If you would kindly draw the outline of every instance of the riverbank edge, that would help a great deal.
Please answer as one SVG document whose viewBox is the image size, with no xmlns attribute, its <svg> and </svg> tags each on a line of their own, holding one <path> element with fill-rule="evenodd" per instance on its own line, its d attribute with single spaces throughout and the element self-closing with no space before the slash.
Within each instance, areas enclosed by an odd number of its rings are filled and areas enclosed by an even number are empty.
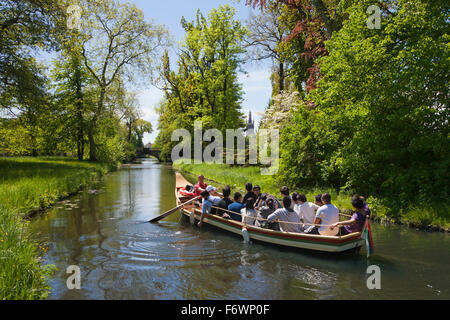
<svg viewBox="0 0 450 320">
<path fill-rule="evenodd" d="M 86 183 L 80 185 L 68 194 L 63 196 L 59 196 L 57 199 L 47 206 L 34 209 L 29 211 L 30 212 L 25 213 L 23 219 L 26 220 L 31 220 L 37 216 L 44 214 L 49 210 L 62 201 L 68 200 L 75 196 L 80 192 L 93 185 L 94 185 L 110 173 L 121 169 L 122 165 L 114 167 L 114 166 L 109 167 L 103 174 L 100 170 L 95 173 L 99 174 L 94 178 Z"/>
<path fill-rule="evenodd" d="M 55 200 L 50 201 L 48 205 L 26 211 L 17 208 L 13 210 L 10 208 L 6 210 L 0 206 L 0 214 L 4 215 L 11 220 L 12 224 L 18 224 L 14 227 L 21 229 L 20 239 L 15 239 L 22 244 L 11 249 L 12 256 L 20 256 L 21 261 L 27 261 L 29 268 L 31 260 L 33 270 L 28 277 L 40 278 L 37 280 L 32 278 L 31 281 L 35 287 L 22 290 L 20 296 L 8 295 L 8 299 L 34 300 L 45 299 L 49 294 L 51 289 L 48 285 L 48 281 L 56 267 L 49 265 L 44 266 L 42 263 L 42 257 L 47 250 L 42 243 L 38 243 L 33 239 L 28 225 L 32 219 L 39 215 L 43 214 L 60 202 L 71 198 L 87 188 L 98 183 L 111 172 L 115 172 L 121 168 L 121 164 L 91 163 L 95 165 L 89 171 L 95 173 L 84 183 L 78 185 L 73 183 L 73 190 L 60 190 Z M 0 300 L 4 300 L 7 289 L 3 287 L 0 291 Z M 23 252 L 19 252 L 22 247 L 34 247 L 35 250 L 31 249 Z M 8 231 L 4 234 L 0 234 L 4 241 L 8 241 Z M 14 279 L 2 279 L 6 283 L 14 283 Z M 20 269 L 16 263 L 11 265 Z M 15 233 L 10 233 L 11 238 Z M 5 261 L 10 256 L 5 256 Z M 36 160 L 40 158 L 32 158 Z M 22 291 L 30 291 L 24 293 Z M 6 266 L 9 263 L 5 262 Z"/>
<path fill-rule="evenodd" d="M 435 232 L 450 233 L 450 229 L 448 226 L 434 225 L 426 225 L 410 220 L 403 218 L 399 220 L 394 219 L 390 216 L 377 214 L 376 208 L 371 207 L 372 214 L 370 219 L 375 222 L 387 224 L 403 225 L 411 228 L 429 232 Z M 211 172 L 208 172 L 209 177 L 200 170 L 199 170 L 204 165 L 188 165 L 190 168 L 186 169 L 186 165 L 178 163 L 173 163 L 172 165 L 174 169 L 183 173 L 191 175 L 204 174 L 206 180 L 220 186 L 228 185 L 226 182 L 222 181 L 216 176 L 211 177 Z M 351 213 L 351 208 L 345 208 L 341 211 L 345 214 Z M 268 190 L 267 185 L 263 183 L 259 183 L 259 184 L 263 190 Z M 241 193 L 245 191 L 242 189 L 237 190 Z M 250 183 L 252 181 L 251 177 L 247 179 Z M 349 198 L 349 195 L 343 195 L 343 197 Z M 226 170 L 233 170 L 233 168 L 231 167 Z M 199 168 L 196 170 L 192 168 Z"/>
</svg>

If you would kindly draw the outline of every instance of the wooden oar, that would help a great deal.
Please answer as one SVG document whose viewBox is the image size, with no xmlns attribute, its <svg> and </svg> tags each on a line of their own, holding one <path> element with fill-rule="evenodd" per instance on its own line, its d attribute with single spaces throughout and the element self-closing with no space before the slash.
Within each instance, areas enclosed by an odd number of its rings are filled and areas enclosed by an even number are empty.
<svg viewBox="0 0 450 320">
<path fill-rule="evenodd" d="M 192 199 L 170 210 L 155 218 L 149 221 L 151 223 L 155 223 L 161 220 L 175 212 L 182 208 L 184 206 L 196 200 L 201 197 L 196 197 Z"/>
</svg>

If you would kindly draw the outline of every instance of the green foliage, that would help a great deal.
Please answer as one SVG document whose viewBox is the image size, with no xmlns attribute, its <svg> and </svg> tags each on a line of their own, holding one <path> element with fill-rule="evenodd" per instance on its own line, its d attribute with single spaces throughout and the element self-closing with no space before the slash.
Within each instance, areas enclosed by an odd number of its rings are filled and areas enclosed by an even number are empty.
<svg viewBox="0 0 450 320">
<path fill-rule="evenodd" d="M 235 129 L 244 126 L 241 111 L 242 90 L 238 80 L 237 72 L 241 69 L 243 51 L 242 42 L 247 30 L 234 18 L 235 10 L 228 6 L 222 6 L 210 12 L 207 19 L 198 11 L 196 21 L 188 22 L 182 19 L 182 25 L 186 31 L 186 35 L 178 61 L 178 68 L 176 72 L 171 70 L 168 54 L 165 54 L 161 71 L 160 81 L 166 93 L 166 99 L 162 101 L 158 110 L 160 116 L 158 128 L 160 132 L 156 142 L 162 148 L 163 156 L 169 160 L 173 143 L 169 140 L 174 129 L 183 128 L 193 132 L 194 121 L 198 120 L 203 121 L 203 129 L 216 128 L 223 132 L 227 129 Z"/>
<path fill-rule="evenodd" d="M 0 223 L 0 300 L 7 299 L 45 299 L 49 292 L 50 288 L 47 282 L 54 269 L 54 266 L 42 266 L 41 258 L 47 250 L 45 244 L 37 243 L 30 237 L 28 225 L 22 218 L 31 211 L 46 208 L 54 204 L 59 200 L 77 192 L 81 187 L 90 185 L 113 167 L 105 164 L 82 162 L 68 159 L 56 158 L 0 158 Z"/>
<path fill-rule="evenodd" d="M 0 158 L 0 182 L 2 186 L 0 193 L 0 202 L 5 209 L 12 211 L 18 211 L 22 216 L 33 210 L 45 208 L 53 204 L 58 200 L 78 191 L 81 186 L 89 184 L 103 175 L 112 168 L 114 168 L 104 163 L 94 163 L 74 161 L 73 159 L 61 158 Z"/>
<path fill-rule="evenodd" d="M 413 1 L 382 1 L 383 14 L 382 29 L 368 29 L 366 9 L 372 1 L 356 1 L 348 10 L 349 18 L 327 44 L 329 55 L 320 59 L 319 65 L 323 78 L 310 96 L 317 107 L 313 110 L 306 105 L 294 111 L 293 122 L 282 131 L 282 138 L 280 178 L 299 186 L 310 185 L 327 185 L 384 199 L 379 211 L 400 221 L 401 212 L 419 212 L 410 207 L 420 203 L 436 203 L 448 200 L 449 143 L 448 78 L 449 63 L 448 6 L 444 1 Z M 411 218 L 423 222 L 435 220 L 437 215 L 443 216 L 443 212 L 430 210 L 425 219 L 411 213 Z M 389 207 L 397 209 L 386 210 L 387 202 Z"/>
<path fill-rule="evenodd" d="M 1 22 L 0 37 L 0 115 L 5 118 L 0 120 L 0 153 L 14 156 L 76 154 L 79 160 L 83 160 L 88 152 L 90 160 L 110 161 L 114 164 L 118 161 L 133 159 L 137 152 L 130 147 L 142 148 L 144 133 L 152 131 L 151 124 L 141 119 L 138 102 L 129 107 L 126 100 L 130 95 L 125 84 L 135 84 L 142 80 L 148 83 L 153 64 L 163 46 L 167 45 L 167 32 L 163 27 L 144 20 L 143 13 L 133 5 L 120 3 L 114 0 L 94 1 L 88 0 L 76 2 L 82 9 L 82 23 L 79 29 L 67 30 L 66 8 L 74 1 L 22 1 L 8 0 L 0 9 Z M 48 50 L 59 49 L 48 79 L 45 71 L 30 55 L 38 48 Z"/>
<path fill-rule="evenodd" d="M 365 9 L 369 2 L 356 3 L 349 11 L 350 18 L 341 31 L 327 44 L 331 55 L 322 59 L 320 66 L 325 78 L 313 96 L 320 109 L 330 120 L 330 126 L 338 132 L 343 146 L 333 153 L 333 157 L 340 160 L 339 166 L 349 185 L 365 192 L 389 196 L 407 204 L 412 199 L 427 201 L 448 198 L 448 184 L 444 175 L 449 169 L 448 121 L 449 115 L 447 105 L 449 98 L 447 75 L 442 70 L 449 70 L 448 21 L 448 6 L 442 1 L 416 1 L 396 1 L 395 13 L 385 13 L 381 30 L 367 29 Z"/>
<path fill-rule="evenodd" d="M 28 225 L 24 222 L 15 214 L 0 207 L 0 300 L 30 300 L 45 299 L 48 295 L 50 288 L 47 282 L 55 269 L 53 265 L 42 266 L 40 262 L 40 258 L 47 250 L 44 244 L 36 243 L 28 237 Z"/>
</svg>

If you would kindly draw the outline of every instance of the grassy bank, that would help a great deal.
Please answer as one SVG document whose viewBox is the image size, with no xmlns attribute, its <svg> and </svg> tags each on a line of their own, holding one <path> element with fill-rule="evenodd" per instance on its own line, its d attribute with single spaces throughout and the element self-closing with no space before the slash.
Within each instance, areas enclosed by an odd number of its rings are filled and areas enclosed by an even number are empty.
<svg viewBox="0 0 450 320">
<path fill-rule="evenodd" d="M 411 204 L 407 209 L 399 210 L 394 207 L 389 207 L 384 200 L 368 196 L 367 201 L 373 213 L 373 218 L 380 221 L 387 221 L 405 224 L 415 227 L 437 231 L 449 231 L 450 225 L 450 204 L 441 203 L 436 205 L 430 204 Z M 207 178 L 215 182 L 219 186 L 230 185 L 234 191 L 243 191 L 246 182 L 250 182 L 254 185 L 260 185 L 263 192 L 267 192 L 279 196 L 279 185 L 272 176 L 261 176 L 259 167 L 250 167 L 230 166 L 223 164 L 202 164 L 198 165 L 174 163 L 174 168 L 193 175 L 203 174 Z M 338 192 L 334 189 L 326 188 L 308 188 L 297 191 L 305 194 L 308 200 L 312 201 L 315 195 L 328 192 L 332 195 L 332 201 L 342 212 L 347 213 L 353 209 L 350 203 L 351 194 L 344 192 Z"/>
<path fill-rule="evenodd" d="M 44 245 L 36 243 L 30 238 L 28 228 L 29 221 L 22 219 L 32 212 L 38 212 L 75 193 L 85 186 L 89 185 L 114 168 L 105 164 L 83 162 L 62 158 L 0 158 L 0 299 L 42 299 L 46 297 L 49 291 L 47 284 L 47 279 L 53 268 L 41 266 L 40 257 L 47 251 Z"/>
</svg>

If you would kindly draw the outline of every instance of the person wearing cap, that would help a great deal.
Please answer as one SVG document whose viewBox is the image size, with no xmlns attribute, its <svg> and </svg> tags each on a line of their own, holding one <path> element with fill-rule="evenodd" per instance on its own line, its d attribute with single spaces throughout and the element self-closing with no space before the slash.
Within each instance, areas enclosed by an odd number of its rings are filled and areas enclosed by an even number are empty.
<svg viewBox="0 0 450 320">
<path fill-rule="evenodd" d="M 208 186 L 207 186 L 205 190 L 212 196 L 218 197 L 219 196 L 217 192 L 217 189 L 214 187 L 210 185 Z"/>
<path fill-rule="evenodd" d="M 205 191 L 208 185 L 204 182 L 204 177 L 203 175 L 199 175 L 198 178 L 198 182 L 195 186 L 195 192 L 196 196 L 200 196 L 203 191 Z"/>
</svg>

